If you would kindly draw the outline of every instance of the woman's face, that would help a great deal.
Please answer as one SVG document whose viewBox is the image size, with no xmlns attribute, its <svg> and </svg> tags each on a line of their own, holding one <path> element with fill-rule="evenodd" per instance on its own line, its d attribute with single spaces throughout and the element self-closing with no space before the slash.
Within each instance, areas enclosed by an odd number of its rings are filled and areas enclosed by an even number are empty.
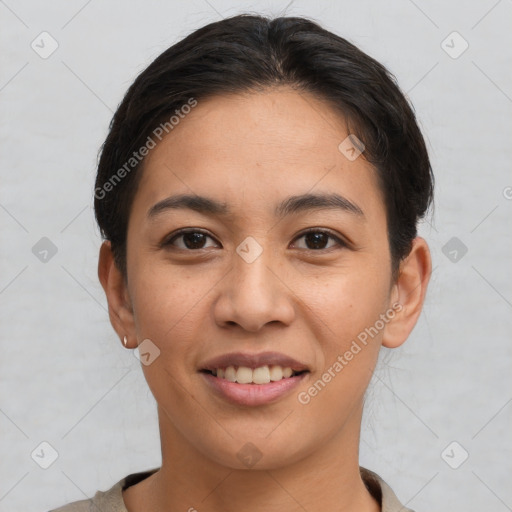
<svg viewBox="0 0 512 512">
<path fill-rule="evenodd" d="M 200 102 L 148 155 L 130 215 L 127 242 L 127 298 L 134 323 L 126 326 L 127 334 L 146 344 L 141 347 L 144 374 L 159 407 L 161 433 L 213 462 L 236 468 L 248 467 L 258 460 L 258 468 L 274 468 L 299 460 L 339 439 L 358 435 L 363 396 L 373 370 L 384 333 L 395 314 L 396 288 L 392 282 L 385 208 L 374 170 L 349 144 L 343 119 L 324 103 L 309 95 L 282 88 L 266 92 L 218 97 Z M 179 204 L 174 198 L 183 194 L 192 198 Z"/>
</svg>

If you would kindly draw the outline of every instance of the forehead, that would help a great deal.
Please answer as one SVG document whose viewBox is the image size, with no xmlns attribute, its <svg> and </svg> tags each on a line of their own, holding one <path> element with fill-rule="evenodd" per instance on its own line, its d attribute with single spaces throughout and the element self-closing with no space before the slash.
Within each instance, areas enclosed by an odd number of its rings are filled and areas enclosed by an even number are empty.
<svg viewBox="0 0 512 512">
<path fill-rule="evenodd" d="M 351 161 L 339 147 L 349 135 L 344 118 L 326 103 L 309 94 L 282 87 L 261 92 L 217 96 L 202 101 L 188 114 L 183 116 L 175 127 L 146 157 L 142 176 L 135 202 L 150 205 L 174 193 L 183 193 L 213 196 L 245 210 L 256 212 L 255 204 L 276 203 L 285 195 L 313 192 L 337 192 L 358 201 L 365 209 L 373 202 L 382 215 L 383 204 L 373 167 L 361 156 Z"/>
<path fill-rule="evenodd" d="M 287 87 L 279 87 L 259 92 L 249 92 L 241 94 L 222 95 L 198 101 L 198 105 L 182 119 L 156 151 L 151 156 L 161 156 L 166 147 L 194 143 L 203 150 L 214 150 L 220 156 L 230 156 L 242 159 L 247 155 L 252 161 L 256 155 L 262 161 L 276 156 L 276 150 L 284 150 L 283 158 L 318 158 L 318 150 L 328 149 L 332 157 L 332 149 L 337 150 L 340 136 L 347 131 L 345 120 L 341 115 L 336 113 L 324 102 L 317 99 L 308 93 L 296 91 Z M 203 153 L 190 153 L 186 155 L 189 161 L 202 158 Z"/>
</svg>

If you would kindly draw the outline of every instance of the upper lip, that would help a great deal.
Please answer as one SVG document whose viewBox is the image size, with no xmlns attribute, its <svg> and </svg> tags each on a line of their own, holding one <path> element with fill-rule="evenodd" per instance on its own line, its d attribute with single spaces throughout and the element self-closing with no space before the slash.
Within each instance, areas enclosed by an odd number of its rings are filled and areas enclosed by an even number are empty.
<svg viewBox="0 0 512 512">
<path fill-rule="evenodd" d="M 300 362 L 289 356 L 275 352 L 265 352 L 253 354 L 237 352 L 220 355 L 208 360 L 200 366 L 200 370 L 212 370 L 220 368 L 225 368 L 229 366 L 247 367 L 253 369 L 267 365 L 278 365 L 285 368 L 290 367 L 294 372 L 299 372 L 308 370 L 308 366 Z"/>
</svg>

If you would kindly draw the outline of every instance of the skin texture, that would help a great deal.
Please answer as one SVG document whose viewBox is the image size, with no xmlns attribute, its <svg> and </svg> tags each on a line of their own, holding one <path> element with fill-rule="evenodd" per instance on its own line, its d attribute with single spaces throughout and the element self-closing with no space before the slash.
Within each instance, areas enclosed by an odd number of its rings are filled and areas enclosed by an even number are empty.
<svg viewBox="0 0 512 512">
<path fill-rule="evenodd" d="M 122 493 L 129 511 L 189 510 L 193 506 L 199 511 L 309 510 L 377 511 L 380 507 L 367 491 L 358 472 L 358 451 L 363 400 L 381 345 L 393 348 L 405 342 L 421 311 L 431 269 L 429 250 L 423 238 L 416 238 L 396 282 L 392 282 L 384 202 L 372 167 L 362 156 L 351 162 L 337 147 L 348 135 L 344 120 L 325 103 L 308 94 L 281 87 L 260 92 L 216 97 L 200 102 L 148 156 L 130 215 L 127 243 L 127 280 L 117 271 L 108 241 L 100 250 L 99 276 L 108 299 L 111 322 L 121 340 L 127 335 L 129 349 L 148 338 L 160 349 L 160 356 L 142 370 L 158 405 L 162 450 L 162 467 L 156 474 Z M 280 352 L 308 365 L 310 371 L 297 388 L 274 403 L 253 407 L 232 404 L 212 392 L 199 370 L 206 359 L 232 352 L 258 353 L 266 351 Z M 350 348 L 352 341 L 397 302 L 402 309 L 306 406 L 297 400 L 298 393 L 307 389 Z M 357 205 L 365 215 L 326 209 L 295 213 L 280 219 L 273 214 L 275 206 L 290 195 L 322 192 L 339 194 Z M 149 220 L 146 212 L 159 201 L 177 193 L 204 195 L 229 204 L 232 215 L 220 218 L 184 209 L 168 210 Z M 207 232 L 202 249 L 187 249 L 183 237 L 174 240 L 174 247 L 160 244 L 181 228 L 197 228 Z M 254 238 L 264 250 L 256 260 L 248 264 L 235 250 L 248 235 Z M 307 228 L 327 229 L 347 243 L 344 247 L 329 237 L 319 249 L 300 232 Z M 250 470 L 236 456 L 247 442 L 256 446 L 263 457 Z"/>
</svg>

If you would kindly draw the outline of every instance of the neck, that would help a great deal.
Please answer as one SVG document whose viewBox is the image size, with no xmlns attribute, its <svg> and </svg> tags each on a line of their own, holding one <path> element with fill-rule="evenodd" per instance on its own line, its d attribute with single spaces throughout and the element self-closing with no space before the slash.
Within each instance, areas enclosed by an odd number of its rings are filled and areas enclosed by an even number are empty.
<svg viewBox="0 0 512 512">
<path fill-rule="evenodd" d="M 294 512 L 335 510 L 345 512 L 379 512 L 380 507 L 367 490 L 360 476 L 358 459 L 359 435 L 362 407 L 345 424 L 342 430 L 323 445 L 322 449 L 288 465 L 266 469 L 233 469 L 217 463 L 206 457 L 187 441 L 169 420 L 165 412 L 159 409 L 159 418 L 162 448 L 162 465 L 159 471 L 144 481 L 139 493 L 140 501 L 126 498 L 129 494 L 132 499 L 134 494 L 125 491 L 125 501 L 129 510 L 146 510 L 161 511 L 176 510 L 206 512 L 232 512 L 236 511 L 253 512 L 264 510 L 268 512 Z"/>
</svg>

